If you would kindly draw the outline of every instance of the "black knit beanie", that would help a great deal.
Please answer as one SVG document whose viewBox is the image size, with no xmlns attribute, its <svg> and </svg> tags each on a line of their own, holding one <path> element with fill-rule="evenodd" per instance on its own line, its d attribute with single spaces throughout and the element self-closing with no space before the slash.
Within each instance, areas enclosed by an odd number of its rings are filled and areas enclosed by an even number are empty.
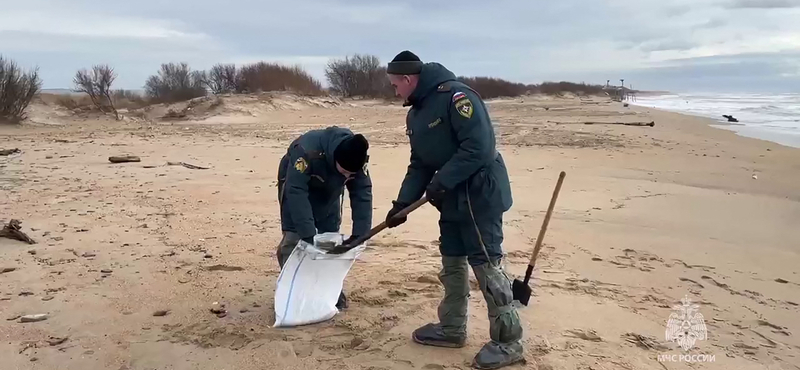
<svg viewBox="0 0 800 370">
<path fill-rule="evenodd" d="M 407 50 L 405 50 L 396 55 L 394 59 L 387 65 L 387 74 L 407 75 L 420 74 L 423 64 L 417 55 Z"/>
<path fill-rule="evenodd" d="M 357 134 L 342 141 L 334 151 L 334 159 L 341 167 L 350 172 L 357 172 L 362 169 L 366 161 L 369 144 L 365 137 L 361 134 Z"/>
</svg>

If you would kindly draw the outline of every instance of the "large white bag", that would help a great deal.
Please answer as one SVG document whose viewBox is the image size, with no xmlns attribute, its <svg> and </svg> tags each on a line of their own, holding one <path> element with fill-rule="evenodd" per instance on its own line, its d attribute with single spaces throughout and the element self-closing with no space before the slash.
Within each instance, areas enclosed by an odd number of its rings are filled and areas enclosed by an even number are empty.
<svg viewBox="0 0 800 370">
<path fill-rule="evenodd" d="M 335 306 L 342 289 L 344 280 L 355 260 L 366 247 L 366 242 L 342 254 L 336 255 L 330 255 L 318 248 L 301 240 L 286 261 L 278 277 L 274 298 L 275 316 L 274 327 L 287 327 L 317 323 L 331 319 L 339 312 Z M 322 241 L 332 241 L 339 245 L 343 244 L 344 236 L 338 233 L 325 233 L 314 236 L 316 246 Z"/>
</svg>

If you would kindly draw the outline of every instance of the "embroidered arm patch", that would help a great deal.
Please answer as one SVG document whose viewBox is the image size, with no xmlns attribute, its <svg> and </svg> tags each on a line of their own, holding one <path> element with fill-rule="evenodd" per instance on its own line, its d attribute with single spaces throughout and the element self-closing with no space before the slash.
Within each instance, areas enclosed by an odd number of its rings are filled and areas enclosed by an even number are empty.
<svg viewBox="0 0 800 370">
<path fill-rule="evenodd" d="M 296 160 L 296 161 L 294 165 L 295 169 L 300 173 L 304 173 L 308 166 L 308 164 L 305 159 L 306 158 L 300 157 Z"/>
<path fill-rule="evenodd" d="M 464 98 L 459 100 L 455 103 L 455 107 L 458 113 L 462 116 L 468 119 L 472 118 L 473 110 L 473 106 L 469 98 Z"/>
</svg>

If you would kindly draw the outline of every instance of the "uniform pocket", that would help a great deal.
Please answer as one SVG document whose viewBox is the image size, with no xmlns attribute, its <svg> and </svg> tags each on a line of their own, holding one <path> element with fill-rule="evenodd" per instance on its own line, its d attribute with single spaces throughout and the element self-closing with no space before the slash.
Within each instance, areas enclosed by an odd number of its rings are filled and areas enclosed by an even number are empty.
<svg viewBox="0 0 800 370">
<path fill-rule="evenodd" d="M 470 201 L 473 208 L 473 212 L 489 214 L 499 214 L 508 210 L 511 205 L 511 196 L 508 176 L 502 163 L 495 160 L 491 165 L 483 168 L 476 173 L 468 182 Z"/>
</svg>

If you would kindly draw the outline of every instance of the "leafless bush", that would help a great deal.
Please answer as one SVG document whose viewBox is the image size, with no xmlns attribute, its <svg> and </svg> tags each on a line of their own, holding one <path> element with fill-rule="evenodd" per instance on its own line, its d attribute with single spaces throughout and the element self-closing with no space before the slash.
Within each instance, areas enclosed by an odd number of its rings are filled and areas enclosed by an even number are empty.
<svg viewBox="0 0 800 370">
<path fill-rule="evenodd" d="M 6 120 L 12 122 L 18 122 L 26 118 L 26 111 L 30 103 L 40 92 L 42 83 L 38 74 L 38 67 L 28 72 L 23 73 L 13 60 L 8 60 L 0 56 L 0 120 Z"/>
<path fill-rule="evenodd" d="M 352 97 L 356 96 L 380 98 L 389 98 L 394 95 L 391 86 L 386 77 L 386 68 L 382 66 L 378 57 L 371 55 L 367 55 L 355 54 L 344 59 L 332 60 L 327 64 L 325 73 L 332 92 L 345 97 Z"/>
<path fill-rule="evenodd" d="M 462 76 L 457 79 L 468 85 L 477 91 L 483 99 L 488 99 L 500 97 L 511 97 L 523 95 L 530 89 L 526 84 L 511 82 L 503 79 L 490 77 L 466 77 Z"/>
<path fill-rule="evenodd" d="M 145 94 L 155 103 L 169 103 L 188 100 L 194 98 L 204 96 L 208 93 L 205 88 L 205 78 L 204 73 L 197 71 L 192 71 L 186 62 L 178 64 L 173 63 L 163 64 L 157 75 L 153 75 L 149 77 L 145 84 Z"/>
<path fill-rule="evenodd" d="M 576 95 L 599 95 L 603 94 L 603 86 L 569 82 L 565 81 L 557 82 L 546 82 L 539 84 L 532 84 L 528 85 L 520 83 L 511 82 L 503 79 L 490 77 L 462 77 L 457 78 L 474 89 L 485 99 L 501 97 L 513 97 L 528 94 L 536 94 L 559 95 L 567 93 L 572 93 Z"/>
<path fill-rule="evenodd" d="M 118 89 L 112 92 L 112 99 L 116 107 L 121 108 L 133 109 L 140 108 L 145 106 L 149 103 L 147 99 L 141 94 L 131 90 Z"/>
<path fill-rule="evenodd" d="M 205 74 L 205 83 L 209 90 L 214 94 L 221 94 L 237 92 L 241 90 L 238 85 L 237 70 L 235 64 L 216 64 Z"/>
<path fill-rule="evenodd" d="M 94 104 L 91 100 L 87 95 L 69 95 L 65 94 L 63 95 L 59 94 L 55 99 L 55 104 L 73 111 L 77 110 L 86 111 L 92 110 Z"/>
<path fill-rule="evenodd" d="M 120 118 L 111 95 L 112 93 L 111 87 L 117 76 L 113 69 L 107 65 L 94 65 L 91 71 L 84 69 L 77 71 L 73 81 L 75 85 L 75 90 L 87 94 L 91 100 L 94 106 L 102 112 L 112 111 L 118 121 Z"/>
<path fill-rule="evenodd" d="M 68 95 L 60 95 L 62 96 L 58 96 L 55 100 L 55 104 L 56 104 L 69 110 L 73 110 L 78 108 L 80 106 L 79 102 L 75 99 Z"/>
<path fill-rule="evenodd" d="M 260 62 L 245 65 L 238 71 L 235 86 L 236 91 L 242 93 L 253 93 L 263 91 L 289 91 L 304 95 L 319 95 L 323 94 L 322 84 L 297 65 L 293 66 L 286 66 L 274 63 Z"/>
<path fill-rule="evenodd" d="M 593 85 L 582 83 L 576 83 L 564 81 L 560 82 L 545 82 L 537 86 L 536 87 L 536 92 L 549 95 L 558 95 L 569 92 L 578 95 L 599 95 L 603 94 L 603 85 Z"/>
</svg>

